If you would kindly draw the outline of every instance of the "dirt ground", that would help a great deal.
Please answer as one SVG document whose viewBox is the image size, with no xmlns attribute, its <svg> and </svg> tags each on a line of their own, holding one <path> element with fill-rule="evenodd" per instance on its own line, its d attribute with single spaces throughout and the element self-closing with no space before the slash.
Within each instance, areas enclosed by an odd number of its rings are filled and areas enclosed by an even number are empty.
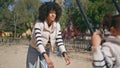
<svg viewBox="0 0 120 68">
<path fill-rule="evenodd" d="M 28 46 L 26 45 L 12 45 L 10 46 L 6 45 L 2 46 L 4 45 L 0 45 L 0 68 L 26 68 L 26 58 Z M 69 54 L 71 62 L 71 63 L 70 65 L 66 65 L 64 59 L 65 58 L 59 57 L 55 54 L 51 54 L 51 56 L 50 56 L 53 61 L 55 65 L 55 68 L 92 68 L 91 58 L 92 58 L 90 53 L 84 52 L 74 53 L 76 52 L 70 52 Z M 38 66 L 36 67 L 38 68 Z"/>
</svg>

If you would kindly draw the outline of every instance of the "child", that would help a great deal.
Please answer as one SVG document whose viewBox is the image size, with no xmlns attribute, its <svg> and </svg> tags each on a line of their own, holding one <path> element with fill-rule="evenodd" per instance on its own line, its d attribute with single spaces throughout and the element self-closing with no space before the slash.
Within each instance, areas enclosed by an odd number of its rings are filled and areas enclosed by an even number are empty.
<svg viewBox="0 0 120 68">
<path fill-rule="evenodd" d="M 104 43 L 101 44 L 101 39 L 100 35 L 96 32 L 93 33 L 92 39 L 92 43 L 93 59 L 93 64 L 94 68 L 120 68 L 120 15 L 116 15 L 112 16 L 108 15 L 105 15 L 103 19 L 103 20 L 102 24 L 104 28 L 109 30 L 111 34 L 106 38 Z"/>
</svg>

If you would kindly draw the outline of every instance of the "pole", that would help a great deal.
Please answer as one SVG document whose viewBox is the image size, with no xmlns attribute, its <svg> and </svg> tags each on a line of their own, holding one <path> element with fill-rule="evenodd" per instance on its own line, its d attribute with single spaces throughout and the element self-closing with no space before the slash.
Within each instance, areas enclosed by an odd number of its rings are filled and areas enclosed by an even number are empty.
<svg viewBox="0 0 120 68">
<path fill-rule="evenodd" d="M 116 8 L 120 15 L 120 6 L 119 6 L 117 1 L 119 0 L 115 1 L 117 0 L 112 0 Z"/>
<path fill-rule="evenodd" d="M 83 16 L 88 27 L 90 31 L 91 35 L 92 35 L 94 31 L 87 17 L 87 15 L 86 15 L 84 10 L 79 0 L 76 0 L 78 6 Z"/>
<path fill-rule="evenodd" d="M 15 17 L 16 13 L 14 13 L 14 40 L 16 37 L 16 18 Z"/>
</svg>

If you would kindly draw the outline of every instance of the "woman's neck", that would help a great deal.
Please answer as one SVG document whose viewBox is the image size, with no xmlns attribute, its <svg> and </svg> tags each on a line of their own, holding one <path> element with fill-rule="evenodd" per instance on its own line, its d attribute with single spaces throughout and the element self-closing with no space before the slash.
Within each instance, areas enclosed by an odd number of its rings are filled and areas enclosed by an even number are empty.
<svg viewBox="0 0 120 68">
<path fill-rule="evenodd" d="M 49 27 L 52 25 L 53 21 L 50 21 L 46 20 L 47 23 Z"/>
</svg>

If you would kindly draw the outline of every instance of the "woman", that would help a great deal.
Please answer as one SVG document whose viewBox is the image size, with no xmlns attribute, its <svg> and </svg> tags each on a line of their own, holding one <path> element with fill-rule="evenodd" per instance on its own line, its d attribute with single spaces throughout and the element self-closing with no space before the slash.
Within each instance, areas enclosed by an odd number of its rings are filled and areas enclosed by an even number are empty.
<svg viewBox="0 0 120 68">
<path fill-rule="evenodd" d="M 65 47 L 63 41 L 61 33 L 59 21 L 61 14 L 62 10 L 60 6 L 57 3 L 53 2 L 48 2 L 44 3 L 44 4 L 40 6 L 39 11 L 39 21 L 36 22 L 31 36 L 30 45 L 28 49 L 27 60 L 27 68 L 36 68 L 36 63 L 37 65 L 38 56 L 40 59 L 40 68 L 54 68 L 54 65 L 52 61 L 49 57 L 50 50 L 54 51 L 53 50 L 53 49 L 56 43 L 57 43 L 57 45 L 61 51 L 65 60 L 67 65 L 71 63 L 70 62 L 68 55 L 67 55 Z"/>
<path fill-rule="evenodd" d="M 104 28 L 109 30 L 111 34 L 104 40 L 106 41 L 101 44 L 101 38 L 98 34 L 97 32 L 93 33 L 92 39 L 92 43 L 93 57 L 94 61 L 93 59 L 93 64 L 94 68 L 120 68 L 120 15 L 111 16 L 109 15 L 105 15 L 103 19 L 103 22 L 102 23 Z"/>
</svg>

